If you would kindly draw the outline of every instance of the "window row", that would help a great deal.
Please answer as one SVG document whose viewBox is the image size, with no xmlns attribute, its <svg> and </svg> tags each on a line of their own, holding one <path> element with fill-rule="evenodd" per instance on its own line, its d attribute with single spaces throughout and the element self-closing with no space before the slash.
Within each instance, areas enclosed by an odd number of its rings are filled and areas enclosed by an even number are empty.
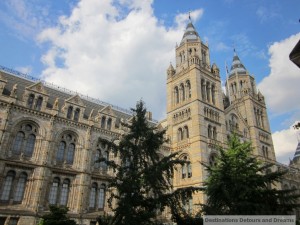
<svg viewBox="0 0 300 225">
<path fill-rule="evenodd" d="M 208 102 L 208 103 L 212 103 L 214 106 L 216 103 L 216 98 L 215 100 L 216 92 L 216 88 L 215 84 L 212 83 L 203 79 L 201 79 L 201 92 L 202 100 Z"/>
<path fill-rule="evenodd" d="M 206 117 L 214 121 L 219 122 L 219 119 L 220 117 L 218 112 L 207 107 L 204 107 L 204 113 L 205 117 Z"/>
<path fill-rule="evenodd" d="M 69 106 L 68 108 L 67 115 L 67 119 L 72 119 L 77 122 L 78 122 L 80 114 L 80 110 L 81 109 L 77 108 L 74 110 L 73 106 Z"/>
<path fill-rule="evenodd" d="M 16 204 L 22 202 L 26 186 L 28 180 L 28 176 L 26 172 L 22 172 L 17 176 L 16 172 L 10 169 L 7 173 L 1 186 L 1 193 L 0 200 L 3 202 L 8 202 L 12 200 Z M 49 193 L 48 200 L 50 205 L 56 205 L 67 206 L 68 201 L 70 192 L 71 183 L 70 179 L 66 178 L 62 182 L 59 177 L 55 177 L 52 182 Z M 89 208 L 98 209 L 104 209 L 105 198 L 106 186 L 107 185 L 103 184 L 98 187 L 97 183 L 93 183 L 90 189 L 89 200 Z"/>
<path fill-rule="evenodd" d="M 41 96 L 36 97 L 34 94 L 30 94 L 27 100 L 27 107 L 33 109 L 37 110 L 41 110 L 42 105 L 43 101 L 43 97 Z"/>
<path fill-rule="evenodd" d="M 207 131 L 208 133 L 208 138 L 210 139 L 217 140 L 217 128 L 214 126 L 208 125 Z"/>
<path fill-rule="evenodd" d="M 268 158 L 269 158 L 269 150 L 267 146 L 262 146 L 262 151 L 263 157 Z"/>
<path fill-rule="evenodd" d="M 55 177 L 51 185 L 49 195 L 49 203 L 50 205 L 54 205 L 67 206 L 68 201 L 70 192 L 70 181 L 69 179 L 65 179 L 61 182 L 60 178 L 59 177 Z M 89 200 L 88 204 L 90 209 L 103 209 L 105 205 L 106 189 L 106 184 L 101 184 L 98 188 L 98 184 L 94 182 L 89 190 Z"/>
<path fill-rule="evenodd" d="M 21 155 L 25 157 L 32 157 L 35 148 L 37 131 L 38 130 L 36 126 L 28 123 L 24 123 L 19 127 L 18 131 L 13 140 L 11 147 L 11 151 L 14 156 L 19 156 Z M 55 163 L 57 165 L 65 163 L 66 164 L 72 165 L 74 161 L 75 154 L 76 148 L 76 136 L 70 133 L 65 133 L 61 135 L 59 143 L 54 157 Z M 93 155 L 94 160 L 95 158 L 94 167 L 96 169 L 100 168 L 105 171 L 107 167 L 106 162 L 98 162 L 97 160 L 100 158 L 105 158 L 107 161 L 109 158 L 109 152 L 107 147 L 98 145 L 94 154 Z"/>
<path fill-rule="evenodd" d="M 191 85 L 189 80 L 188 79 L 185 83 L 181 83 L 180 85 L 175 87 L 174 90 L 174 99 L 175 104 L 178 104 L 186 100 L 191 98 Z"/>
<path fill-rule="evenodd" d="M 182 128 L 180 127 L 179 129 L 178 127 L 177 136 L 177 140 L 180 141 L 184 140 L 188 138 L 189 138 L 189 130 L 187 125 Z"/>
<path fill-rule="evenodd" d="M 189 163 L 189 158 L 186 156 L 185 155 L 182 159 L 186 161 L 188 161 L 182 165 L 181 168 L 181 178 L 183 179 L 187 178 L 191 178 L 192 176 L 192 167 L 190 161 Z"/>
<path fill-rule="evenodd" d="M 112 118 L 106 118 L 104 115 L 101 119 L 101 128 L 104 129 L 111 130 L 112 126 Z"/>
</svg>

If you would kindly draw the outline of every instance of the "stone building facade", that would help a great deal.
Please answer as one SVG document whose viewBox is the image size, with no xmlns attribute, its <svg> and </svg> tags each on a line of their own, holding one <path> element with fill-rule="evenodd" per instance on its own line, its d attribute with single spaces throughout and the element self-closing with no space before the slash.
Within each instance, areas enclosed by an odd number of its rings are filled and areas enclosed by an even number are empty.
<svg viewBox="0 0 300 225">
<path fill-rule="evenodd" d="M 132 116 L 130 112 L 111 105 L 29 77 L 1 66 L 0 81 L 0 225 L 22 225 L 37 224 L 39 216 L 48 211 L 50 204 L 68 206 L 70 210 L 69 214 L 80 224 L 91 225 L 96 223 L 96 216 L 110 212 L 106 199 L 110 196 L 107 186 L 113 174 L 104 163 L 99 163 L 95 161 L 100 155 L 114 160 L 114 155 L 104 146 L 99 143 L 99 138 L 114 139 L 126 132 L 122 127 L 121 121 L 129 121 Z M 176 62 L 175 69 L 171 64 L 167 71 L 167 118 L 159 122 L 152 121 L 149 113 L 149 122 L 167 130 L 167 135 L 170 141 L 167 147 L 171 152 L 180 150 L 182 158 L 191 161 L 178 169 L 173 180 L 175 188 L 190 186 L 202 186 L 207 173 L 201 163 L 213 164 L 217 153 L 217 146 L 225 146 L 228 135 L 234 131 L 242 139 L 251 141 L 254 148 L 253 153 L 264 160 L 276 162 L 264 96 L 257 91 L 254 77 L 250 75 L 235 52 L 226 83 L 226 94 L 222 91 L 220 71 L 216 64 L 210 64 L 209 46 L 203 43 L 191 21 L 187 27 L 180 44 L 175 48 Z M 191 213 L 197 211 L 197 203 L 206 201 L 203 193 L 197 193 L 191 199 L 187 199 L 185 206 Z"/>
</svg>

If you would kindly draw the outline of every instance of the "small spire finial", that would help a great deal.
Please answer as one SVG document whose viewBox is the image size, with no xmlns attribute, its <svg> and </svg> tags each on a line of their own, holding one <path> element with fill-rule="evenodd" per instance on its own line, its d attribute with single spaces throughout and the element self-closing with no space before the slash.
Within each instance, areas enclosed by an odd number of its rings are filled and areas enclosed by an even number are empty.
<svg viewBox="0 0 300 225">
<path fill-rule="evenodd" d="M 191 14 L 190 16 L 191 12 L 190 10 L 189 13 L 189 19 L 191 22 Z"/>
</svg>

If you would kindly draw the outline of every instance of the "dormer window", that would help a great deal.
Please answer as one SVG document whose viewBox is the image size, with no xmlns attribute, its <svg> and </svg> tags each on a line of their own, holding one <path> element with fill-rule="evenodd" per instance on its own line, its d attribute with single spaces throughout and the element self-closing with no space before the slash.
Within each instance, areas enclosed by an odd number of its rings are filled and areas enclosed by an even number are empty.
<svg viewBox="0 0 300 225">
<path fill-rule="evenodd" d="M 32 108 L 33 107 L 34 99 L 35 98 L 34 94 L 30 94 L 28 98 L 27 104 L 29 108 Z"/>
<path fill-rule="evenodd" d="M 74 121 L 78 122 L 77 121 L 79 120 L 80 110 L 81 109 L 77 108 L 74 113 Z"/>
<path fill-rule="evenodd" d="M 67 119 L 71 119 L 73 112 L 73 107 L 71 106 L 69 106 L 67 114 Z"/>
<path fill-rule="evenodd" d="M 36 103 L 35 108 L 37 110 L 41 110 L 42 103 L 43 101 L 43 97 L 39 96 Z"/>
</svg>

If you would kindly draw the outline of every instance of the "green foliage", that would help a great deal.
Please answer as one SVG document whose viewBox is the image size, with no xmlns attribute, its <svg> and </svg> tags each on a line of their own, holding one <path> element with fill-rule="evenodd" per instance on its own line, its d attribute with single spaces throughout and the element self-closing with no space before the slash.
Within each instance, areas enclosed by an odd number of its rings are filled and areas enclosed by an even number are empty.
<svg viewBox="0 0 300 225">
<path fill-rule="evenodd" d="M 206 187 L 205 192 L 208 198 L 206 205 L 203 205 L 203 212 L 208 215 L 283 215 L 291 213 L 293 209 L 300 206 L 296 202 L 299 197 L 294 190 L 279 190 L 271 188 L 271 184 L 276 185 L 281 179 L 286 172 L 280 171 L 271 172 L 272 164 L 265 165 L 256 158 L 251 155 L 252 149 L 250 143 L 241 143 L 238 137 L 233 135 L 228 142 L 228 150 L 220 149 L 218 158 L 215 166 L 206 166 L 210 175 L 205 183 Z"/>
<path fill-rule="evenodd" d="M 68 207 L 64 207 L 50 206 L 50 213 L 43 216 L 42 219 L 42 225 L 76 225 L 76 223 L 74 220 L 70 220 L 66 215 L 68 211 Z"/>
<path fill-rule="evenodd" d="M 141 225 L 156 224 L 160 224 L 156 220 L 157 212 L 164 210 L 165 206 L 173 207 L 178 205 L 183 195 L 191 195 L 195 188 L 183 189 L 172 193 L 172 179 L 175 165 L 186 163 L 184 161 L 177 158 L 177 152 L 164 157 L 160 152 L 160 148 L 166 141 L 164 137 L 165 131 L 159 130 L 148 122 L 146 118 L 146 109 L 143 102 L 139 101 L 136 106 L 136 109 L 132 109 L 134 116 L 130 124 L 121 124 L 126 128 L 126 133 L 117 144 L 111 141 L 100 139 L 103 144 L 107 144 L 110 149 L 119 157 L 120 163 L 118 164 L 113 161 L 108 161 L 103 158 L 99 161 L 106 161 L 107 165 L 115 171 L 117 175 L 111 180 L 110 187 L 114 191 L 109 200 L 110 203 L 114 198 L 117 202 L 117 206 L 114 210 L 115 213 L 112 219 L 108 221 L 108 224 L 121 225 L 133 225 L 137 224 Z"/>
</svg>

